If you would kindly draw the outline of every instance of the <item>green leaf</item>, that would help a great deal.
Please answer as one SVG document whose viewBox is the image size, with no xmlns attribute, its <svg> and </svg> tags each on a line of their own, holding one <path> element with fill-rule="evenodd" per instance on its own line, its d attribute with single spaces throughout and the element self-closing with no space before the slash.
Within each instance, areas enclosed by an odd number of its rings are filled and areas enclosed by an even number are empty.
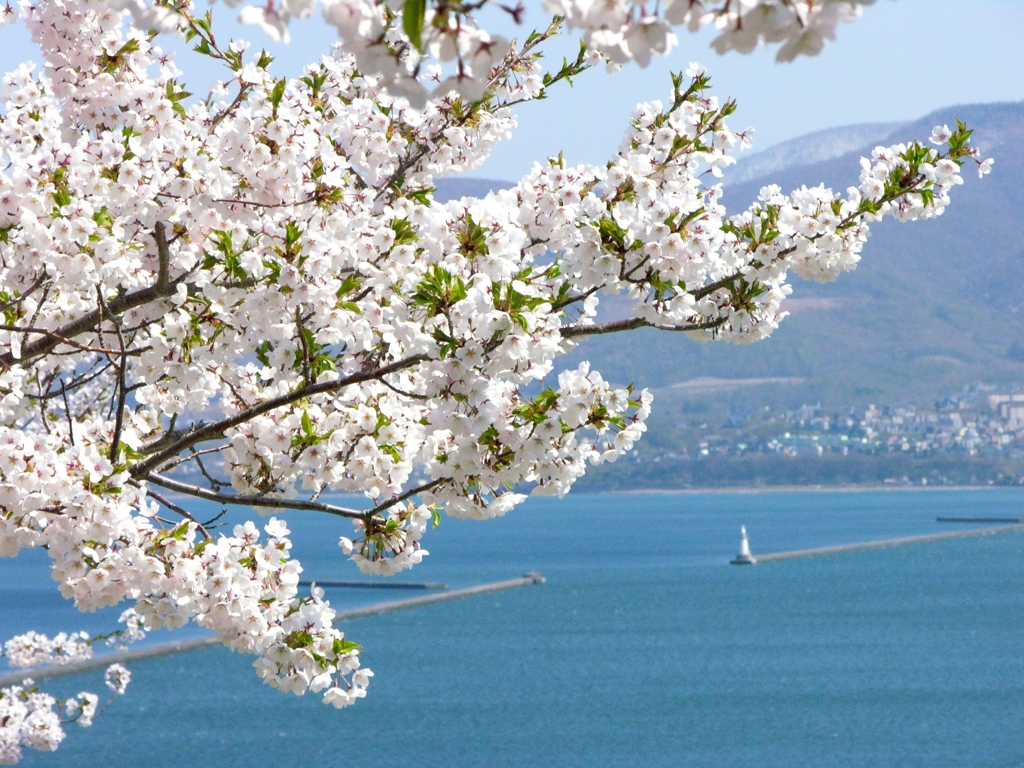
<svg viewBox="0 0 1024 768">
<path fill-rule="evenodd" d="M 284 96 L 286 85 L 286 78 L 282 78 L 276 82 L 271 94 L 270 100 L 272 107 L 272 113 L 276 118 L 277 111 Z"/>
<path fill-rule="evenodd" d="M 403 17 L 402 22 L 403 28 L 409 39 L 411 44 L 418 50 L 422 50 L 422 31 L 424 23 L 426 4 L 426 0 L 407 0 L 404 4 L 402 13 Z"/>
<path fill-rule="evenodd" d="M 357 651 L 361 650 L 361 646 L 346 639 L 341 639 L 335 638 L 333 645 L 333 651 L 336 656 L 340 656 L 351 651 Z"/>
<path fill-rule="evenodd" d="M 301 423 L 302 429 L 304 434 L 308 436 L 313 436 L 313 426 L 310 418 L 308 412 L 304 411 L 301 418 Z"/>
<path fill-rule="evenodd" d="M 139 49 L 139 44 L 137 39 L 130 39 L 119 49 L 115 55 L 119 57 L 131 52 L 137 52 Z"/>
<path fill-rule="evenodd" d="M 430 194 L 434 192 L 434 188 L 426 188 L 428 189 L 422 189 L 408 194 L 409 198 L 423 205 L 430 205 Z"/>
<path fill-rule="evenodd" d="M 94 213 L 93 218 L 94 222 L 99 226 L 108 228 L 113 225 L 113 221 L 105 205 L 101 210 Z"/>
</svg>

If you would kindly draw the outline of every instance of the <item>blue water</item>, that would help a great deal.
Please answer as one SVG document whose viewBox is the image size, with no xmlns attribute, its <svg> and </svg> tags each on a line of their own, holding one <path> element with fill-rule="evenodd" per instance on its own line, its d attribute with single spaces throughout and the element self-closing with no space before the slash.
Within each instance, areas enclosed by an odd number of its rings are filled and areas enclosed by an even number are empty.
<svg viewBox="0 0 1024 768">
<path fill-rule="evenodd" d="M 432 555 L 406 578 L 463 586 L 539 570 L 547 584 L 349 622 L 345 631 L 365 648 L 365 662 L 377 672 L 366 700 L 339 712 L 310 695 L 300 698 L 275 692 L 258 682 L 247 658 L 219 648 L 136 664 L 130 692 L 89 730 L 74 728 L 54 755 L 31 754 L 23 763 L 32 766 L 402 766 L 986 766 L 1024 766 L 1024 536 L 1012 533 L 736 568 L 726 565 L 736 548 L 740 523 L 747 526 L 755 553 L 950 530 L 934 521 L 936 515 L 1020 515 L 1024 504 L 1021 490 L 572 496 L 564 500 L 534 500 L 505 519 L 481 523 L 445 520 L 425 541 Z M 0 561 L 0 622 L 4 636 L 31 626 L 53 629 L 108 626 L 109 615 L 77 615 L 57 595 L 37 557 Z M 291 513 L 288 517 L 308 577 L 342 578 L 354 575 L 337 555 L 338 521 Z M 329 594 L 337 608 L 409 594 L 338 589 Z M 54 681 L 49 687 L 72 693 L 102 686 L 99 673 Z"/>
</svg>

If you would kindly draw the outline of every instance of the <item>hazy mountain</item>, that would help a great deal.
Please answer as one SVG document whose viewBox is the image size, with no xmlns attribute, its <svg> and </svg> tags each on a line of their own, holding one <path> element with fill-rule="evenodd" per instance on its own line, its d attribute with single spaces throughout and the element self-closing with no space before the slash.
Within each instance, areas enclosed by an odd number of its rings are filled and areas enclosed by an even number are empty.
<svg viewBox="0 0 1024 768">
<path fill-rule="evenodd" d="M 435 198 L 440 202 L 447 202 L 465 197 L 484 197 L 491 191 L 509 188 L 515 186 L 513 182 L 500 181 L 496 180 L 459 177 L 445 178 L 436 180 Z"/>
<path fill-rule="evenodd" d="M 906 123 L 867 123 L 822 130 L 789 140 L 752 154 L 746 153 L 738 155 L 738 162 L 729 168 L 723 181 L 727 185 L 734 185 L 776 173 L 792 167 L 806 165 L 835 158 L 870 145 L 874 146 Z"/>
</svg>

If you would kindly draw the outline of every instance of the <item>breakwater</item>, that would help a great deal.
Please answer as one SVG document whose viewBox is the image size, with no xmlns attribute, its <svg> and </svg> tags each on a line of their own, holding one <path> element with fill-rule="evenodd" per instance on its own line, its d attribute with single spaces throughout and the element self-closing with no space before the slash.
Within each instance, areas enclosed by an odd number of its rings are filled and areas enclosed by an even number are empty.
<svg viewBox="0 0 1024 768">
<path fill-rule="evenodd" d="M 1024 518 L 1018 517 L 966 517 L 962 516 L 952 517 L 940 517 L 935 518 L 937 522 L 948 523 L 1024 523 Z"/>
<path fill-rule="evenodd" d="M 448 589 L 448 585 L 444 583 L 424 582 L 390 582 L 386 581 L 374 582 L 363 580 L 303 580 L 298 582 L 299 587 L 309 587 L 315 584 L 320 587 L 329 588 L 337 587 L 352 588 L 369 588 L 411 590 L 443 590 Z"/>
<path fill-rule="evenodd" d="M 762 563 L 796 558 L 835 554 L 845 552 L 931 542 L 943 540 L 1024 531 L 1024 523 L 986 528 L 898 538 L 815 548 L 771 553 L 760 555 L 754 554 L 755 563 Z"/>
<path fill-rule="evenodd" d="M 144 660 L 188 652 L 221 644 L 217 635 L 188 640 L 176 641 L 139 649 L 116 652 L 76 662 L 33 669 L 13 671 L 0 675 L 0 687 L 16 685 L 29 678 L 36 681 L 102 669 L 113 663 L 127 664 Z M 545 582 L 545 578 L 540 573 L 528 572 L 521 577 L 503 581 L 487 583 L 466 588 L 371 605 L 337 612 L 335 621 L 349 620 L 407 609 Z"/>
</svg>

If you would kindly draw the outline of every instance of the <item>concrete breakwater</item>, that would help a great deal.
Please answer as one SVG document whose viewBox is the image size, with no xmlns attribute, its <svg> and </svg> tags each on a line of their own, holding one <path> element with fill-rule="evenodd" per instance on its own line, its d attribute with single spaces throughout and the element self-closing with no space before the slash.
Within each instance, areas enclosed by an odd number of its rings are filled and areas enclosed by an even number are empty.
<svg viewBox="0 0 1024 768">
<path fill-rule="evenodd" d="M 1018 517 L 979 517 L 975 516 L 967 517 L 962 516 L 950 517 L 940 517 L 935 518 L 937 522 L 946 523 L 1020 523 L 1024 524 L 1024 518 Z"/>
<path fill-rule="evenodd" d="M 314 584 L 326 588 L 338 587 L 351 588 L 369 588 L 411 590 L 443 590 L 448 589 L 448 585 L 444 583 L 424 582 L 390 582 L 386 581 L 374 582 L 363 580 L 303 580 L 298 582 L 299 587 L 309 587 Z"/>
<path fill-rule="evenodd" d="M 754 555 L 755 563 L 762 563 L 804 557 L 809 557 L 853 551 L 931 542 L 949 539 L 954 539 L 1023 531 L 1024 523 L 986 528 L 898 538 L 849 544 Z"/>
<path fill-rule="evenodd" d="M 166 643 L 145 648 L 116 652 L 76 662 L 33 669 L 13 671 L 0 675 L 0 687 L 16 685 L 29 678 L 36 681 L 102 669 L 113 663 L 129 664 L 133 662 L 188 652 L 221 644 L 217 635 Z M 337 622 L 370 616 L 535 584 L 542 584 L 546 580 L 540 573 L 528 572 L 521 577 L 503 581 L 487 583 L 466 588 L 371 605 L 337 612 L 335 619 Z"/>
</svg>

